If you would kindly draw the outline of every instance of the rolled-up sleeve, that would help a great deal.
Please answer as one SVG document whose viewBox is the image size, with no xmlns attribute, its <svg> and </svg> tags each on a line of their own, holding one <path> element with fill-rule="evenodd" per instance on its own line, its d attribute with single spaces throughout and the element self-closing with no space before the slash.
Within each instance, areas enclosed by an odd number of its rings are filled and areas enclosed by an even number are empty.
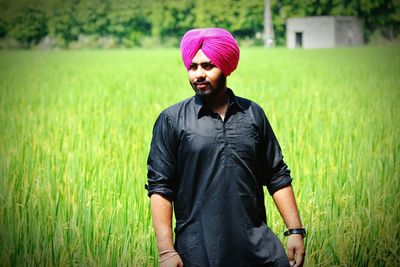
<svg viewBox="0 0 400 267">
<path fill-rule="evenodd" d="M 267 118 L 262 111 L 262 124 L 265 159 L 265 176 L 264 185 L 266 185 L 271 196 L 277 191 L 282 188 L 291 184 L 292 180 L 289 169 L 283 159 L 282 151 L 277 139 Z"/>
<path fill-rule="evenodd" d="M 148 179 L 148 183 L 146 187 L 149 197 L 155 193 L 163 195 L 172 201 L 175 199 L 177 184 L 177 156 L 178 144 L 176 136 L 169 117 L 165 112 L 162 112 L 156 121 L 153 130 L 153 135 L 147 163 L 148 171 L 147 177 Z"/>
</svg>

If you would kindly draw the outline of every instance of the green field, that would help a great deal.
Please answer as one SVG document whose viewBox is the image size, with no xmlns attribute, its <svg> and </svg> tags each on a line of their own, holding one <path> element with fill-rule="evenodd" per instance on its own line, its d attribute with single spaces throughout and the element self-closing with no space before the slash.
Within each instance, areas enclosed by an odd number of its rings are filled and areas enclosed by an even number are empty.
<svg viewBox="0 0 400 267">
<path fill-rule="evenodd" d="M 152 266 L 158 261 L 149 209 L 149 201 L 144 188 L 146 181 L 146 161 L 154 121 L 161 110 L 192 94 L 178 50 L 142 50 L 109 51 L 0 51 L 0 266 Z M 304 225 L 308 228 L 306 266 L 400 266 L 400 188 L 399 181 L 400 149 L 400 48 L 360 48 L 312 50 L 298 50 L 249 48 L 243 49 L 238 69 L 228 79 L 228 85 L 239 95 L 256 101 L 263 107 L 281 144 L 287 163 L 292 170 L 293 182 Z M 266 197 L 268 223 L 283 241 L 284 224 L 270 198 Z"/>
</svg>

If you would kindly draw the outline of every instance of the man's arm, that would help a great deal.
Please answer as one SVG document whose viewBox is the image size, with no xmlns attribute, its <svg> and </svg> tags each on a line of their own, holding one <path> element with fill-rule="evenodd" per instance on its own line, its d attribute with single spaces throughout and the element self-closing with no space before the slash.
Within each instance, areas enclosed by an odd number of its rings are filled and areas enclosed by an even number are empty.
<svg viewBox="0 0 400 267">
<path fill-rule="evenodd" d="M 291 185 L 278 189 L 272 196 L 274 201 L 288 229 L 297 228 L 302 228 L 302 225 L 297 206 L 293 190 Z M 303 236 L 299 234 L 293 234 L 288 236 L 288 257 L 291 266 L 299 267 L 297 266 L 303 266 L 304 261 L 305 251 L 304 245 Z"/>
<path fill-rule="evenodd" d="M 183 265 L 181 258 L 177 254 L 175 255 L 173 243 L 172 228 L 172 205 L 171 201 L 161 195 L 155 193 L 151 195 L 151 206 L 152 218 L 156 236 L 157 241 L 157 245 L 159 253 L 168 252 L 164 254 L 160 255 L 160 266 L 182 267 Z"/>
</svg>

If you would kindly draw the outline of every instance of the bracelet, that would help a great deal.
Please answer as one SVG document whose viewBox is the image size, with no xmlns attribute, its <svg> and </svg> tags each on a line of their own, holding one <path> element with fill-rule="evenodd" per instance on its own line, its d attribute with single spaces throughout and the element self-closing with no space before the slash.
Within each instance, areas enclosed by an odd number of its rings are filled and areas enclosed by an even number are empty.
<svg viewBox="0 0 400 267">
<path fill-rule="evenodd" d="M 159 256 L 161 256 L 168 253 L 173 252 L 177 252 L 173 249 L 168 249 L 170 250 L 164 250 L 159 253 Z"/>
<path fill-rule="evenodd" d="M 168 257 L 164 259 L 159 261 L 159 263 L 161 263 L 168 260 L 169 259 L 179 254 L 176 252 L 173 253 L 173 254 Z"/>
<path fill-rule="evenodd" d="M 299 234 L 303 236 L 304 238 L 306 235 L 306 229 L 304 228 L 294 228 L 292 229 L 288 229 L 288 230 L 284 232 L 284 236 L 288 236 L 292 234 Z"/>
</svg>

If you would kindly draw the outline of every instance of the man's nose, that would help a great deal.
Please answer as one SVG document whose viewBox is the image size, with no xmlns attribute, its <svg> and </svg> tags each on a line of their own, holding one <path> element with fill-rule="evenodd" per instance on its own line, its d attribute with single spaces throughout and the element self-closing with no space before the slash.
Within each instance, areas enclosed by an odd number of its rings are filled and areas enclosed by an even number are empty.
<svg viewBox="0 0 400 267">
<path fill-rule="evenodd" d="M 198 67 L 195 73 L 196 79 L 200 78 L 204 78 L 205 76 L 205 72 L 203 68 L 199 67 Z"/>
</svg>

